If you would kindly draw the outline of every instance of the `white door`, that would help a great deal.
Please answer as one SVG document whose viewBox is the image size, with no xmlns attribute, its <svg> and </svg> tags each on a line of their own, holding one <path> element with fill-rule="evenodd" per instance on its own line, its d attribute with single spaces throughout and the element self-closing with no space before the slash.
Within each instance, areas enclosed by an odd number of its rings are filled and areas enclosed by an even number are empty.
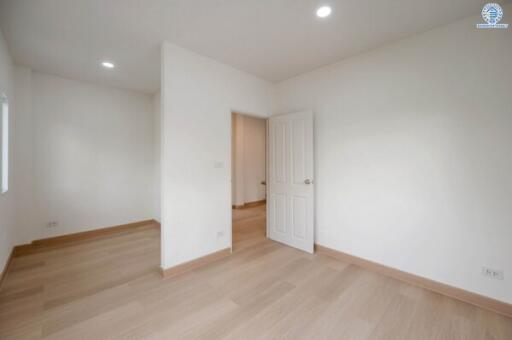
<svg viewBox="0 0 512 340">
<path fill-rule="evenodd" d="M 314 190 L 313 171 L 314 167 L 313 152 L 313 116 L 311 111 L 307 111 L 272 117 L 269 120 L 269 149 L 268 162 L 269 162 L 267 207 L 268 211 L 267 236 L 274 240 L 311 253 L 314 251 Z"/>
</svg>

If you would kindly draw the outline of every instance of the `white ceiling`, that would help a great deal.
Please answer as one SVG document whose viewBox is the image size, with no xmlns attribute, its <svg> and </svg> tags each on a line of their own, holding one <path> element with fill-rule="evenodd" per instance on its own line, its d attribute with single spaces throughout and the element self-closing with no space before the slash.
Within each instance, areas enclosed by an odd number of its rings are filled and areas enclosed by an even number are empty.
<svg viewBox="0 0 512 340">
<path fill-rule="evenodd" d="M 53 74 L 151 93 L 160 88 L 160 43 L 169 41 L 273 82 L 277 82 L 361 52 L 422 31 L 479 13 L 484 2 L 480 0 L 173 0 L 0 0 L 0 25 L 16 63 Z M 325 20 L 315 18 L 315 9 L 322 4 L 330 4 L 334 10 L 332 16 Z M 113 61 L 117 67 L 112 70 L 101 69 L 99 62 L 105 59 Z"/>
</svg>

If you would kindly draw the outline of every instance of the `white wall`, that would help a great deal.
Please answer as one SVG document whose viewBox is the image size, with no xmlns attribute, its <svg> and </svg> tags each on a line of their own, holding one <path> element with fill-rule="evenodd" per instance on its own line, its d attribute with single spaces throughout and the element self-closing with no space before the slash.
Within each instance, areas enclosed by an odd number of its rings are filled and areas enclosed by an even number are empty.
<svg viewBox="0 0 512 340">
<path fill-rule="evenodd" d="M 232 113 L 232 129 L 231 162 L 232 168 L 231 172 L 232 200 L 232 205 L 237 206 L 243 206 L 245 202 L 244 193 L 244 187 L 245 183 L 244 176 L 244 159 L 243 155 L 244 135 L 244 123 L 243 125 L 244 116 L 243 115 Z"/>
<path fill-rule="evenodd" d="M 167 268 L 231 246 L 231 201 L 230 172 L 231 162 L 230 145 L 231 111 L 267 116 L 270 111 L 270 84 L 255 77 L 168 43 L 162 46 L 162 122 L 163 126 L 162 151 L 162 267 Z M 225 233 L 218 237 L 218 232 Z"/>
<path fill-rule="evenodd" d="M 244 161 L 244 203 L 260 201 L 266 199 L 265 188 L 261 182 L 266 180 L 266 120 L 248 116 L 244 116 L 244 143 L 243 147 Z"/>
<path fill-rule="evenodd" d="M 33 240 L 36 235 L 40 235 L 36 231 L 34 192 L 34 185 L 36 177 L 33 164 L 34 158 L 34 134 L 32 104 L 32 71 L 27 68 L 16 66 L 14 68 L 14 87 L 16 114 L 14 151 L 12 157 L 16 171 L 16 175 L 14 179 L 13 190 L 15 194 L 16 202 L 16 245 L 24 244 Z"/>
<path fill-rule="evenodd" d="M 232 177 L 233 193 L 232 200 L 233 204 L 239 206 L 248 203 L 264 200 L 266 196 L 265 186 L 260 183 L 266 179 L 266 120 L 245 115 L 234 114 L 232 119 L 234 124 L 232 129 L 233 141 L 233 164 Z"/>
<path fill-rule="evenodd" d="M 8 48 L 4 39 L 2 32 L 0 30 L 0 93 L 4 93 L 7 97 L 9 102 L 10 133 L 9 134 L 10 144 L 9 181 L 9 191 L 3 194 L 0 193 L 0 272 L 3 270 L 9 255 L 16 241 L 15 230 L 15 198 L 12 184 L 14 176 L 14 170 L 12 158 L 13 143 L 15 134 L 13 130 L 15 118 L 15 110 L 13 90 L 13 71 L 12 63 Z"/>
<path fill-rule="evenodd" d="M 274 114 L 304 109 L 313 109 L 315 113 L 316 155 L 316 242 L 328 247 L 507 302 L 512 303 L 512 198 L 512 35 L 510 30 L 476 30 L 475 25 L 482 18 L 472 17 L 455 23 L 284 82 L 276 86 Z M 504 270 L 506 280 L 489 280 L 481 275 L 481 266 Z M 512 12 L 512 7 L 508 5 L 505 11 Z"/>
<path fill-rule="evenodd" d="M 24 103 L 22 112 L 23 124 L 19 124 L 19 139 L 16 150 L 20 171 L 17 192 L 17 206 L 20 237 L 18 243 L 25 243 L 35 239 L 77 232 L 155 218 L 154 161 L 154 123 L 153 100 L 151 96 L 52 76 L 19 68 L 16 73 L 17 102 Z M 58 227 L 50 229 L 46 227 L 49 221 L 58 221 Z M 34 206 L 32 211 L 28 205 L 31 195 Z"/>
</svg>

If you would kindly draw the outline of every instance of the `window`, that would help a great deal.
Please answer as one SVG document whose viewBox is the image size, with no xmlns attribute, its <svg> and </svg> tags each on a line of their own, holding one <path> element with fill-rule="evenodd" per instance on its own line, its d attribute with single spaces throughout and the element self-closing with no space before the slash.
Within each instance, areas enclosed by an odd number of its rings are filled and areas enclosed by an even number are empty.
<svg viewBox="0 0 512 340">
<path fill-rule="evenodd" d="M 7 99 L 5 95 L 0 94 L 0 132 L 1 154 L 0 162 L 1 188 L 1 192 L 2 194 L 8 191 L 8 187 L 9 155 L 9 107 Z"/>
</svg>

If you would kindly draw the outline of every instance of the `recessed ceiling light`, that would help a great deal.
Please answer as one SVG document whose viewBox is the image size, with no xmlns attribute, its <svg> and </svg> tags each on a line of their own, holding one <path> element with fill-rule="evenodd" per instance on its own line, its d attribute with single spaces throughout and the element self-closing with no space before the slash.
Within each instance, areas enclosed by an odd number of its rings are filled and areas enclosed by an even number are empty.
<svg viewBox="0 0 512 340">
<path fill-rule="evenodd" d="M 102 66 L 105 68 L 111 69 L 115 67 L 115 66 L 112 62 L 104 61 L 103 63 L 102 61 Z"/>
<path fill-rule="evenodd" d="M 327 6 L 323 6 L 319 8 L 318 7 L 316 14 L 319 18 L 325 18 L 331 15 L 332 11 L 331 7 Z"/>
</svg>

